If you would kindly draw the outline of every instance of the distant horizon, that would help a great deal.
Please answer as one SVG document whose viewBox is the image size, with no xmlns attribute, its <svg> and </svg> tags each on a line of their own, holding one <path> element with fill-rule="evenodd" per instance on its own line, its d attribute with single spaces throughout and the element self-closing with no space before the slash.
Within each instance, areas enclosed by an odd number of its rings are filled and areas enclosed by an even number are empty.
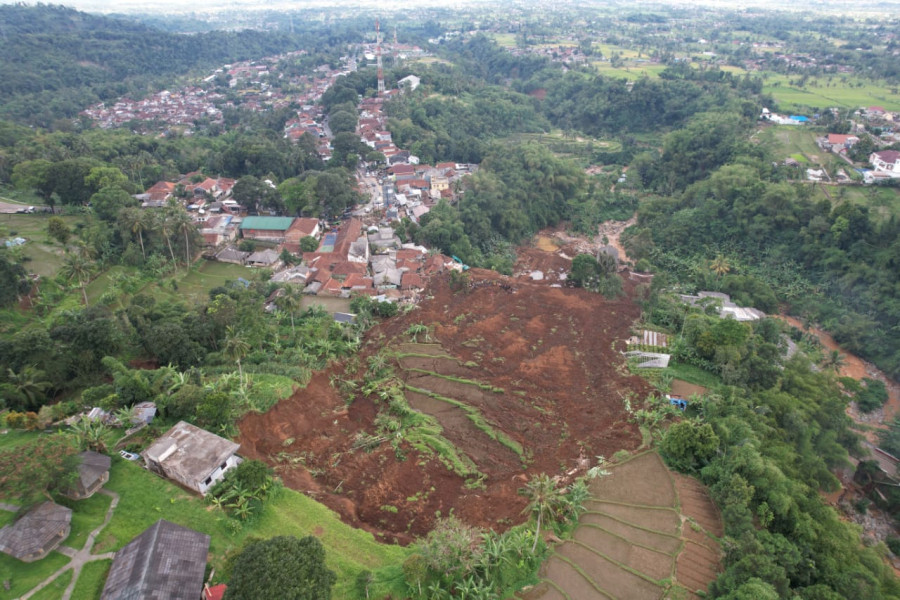
<svg viewBox="0 0 900 600">
<path fill-rule="evenodd" d="M 387 11 L 409 9 L 409 3 L 398 0 L 276 0 L 195 0 L 188 5 L 179 0 L 160 0 L 150 3 L 143 0 L 65 0 L 57 3 L 84 12 L 101 14 L 210 15 L 238 10 L 251 11 L 279 11 L 283 12 L 313 8 L 379 7 Z M 663 5 L 678 7 L 710 6 L 722 9 L 767 8 L 776 11 L 794 12 L 800 10 L 864 14 L 871 16 L 878 13 L 890 18 L 900 12 L 900 0 L 889 2 L 865 2 L 851 8 L 842 0 L 809 0 L 789 5 L 773 0 L 698 0 L 690 2 L 683 0 L 650 0 L 626 3 L 622 0 L 597 0 L 594 4 L 641 6 L 653 7 Z M 417 7 L 486 7 L 492 5 L 502 6 L 504 1 L 488 2 L 481 0 L 419 0 Z M 39 0 L 0 0 L 0 4 L 16 4 L 37 5 Z M 564 1 L 559 7 L 565 8 L 570 4 Z"/>
</svg>

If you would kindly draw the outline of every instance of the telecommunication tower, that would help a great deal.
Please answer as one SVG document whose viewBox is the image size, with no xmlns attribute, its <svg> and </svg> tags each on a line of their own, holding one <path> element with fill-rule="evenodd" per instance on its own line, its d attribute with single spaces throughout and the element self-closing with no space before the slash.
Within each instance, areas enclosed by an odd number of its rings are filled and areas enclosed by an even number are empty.
<svg viewBox="0 0 900 600">
<path fill-rule="evenodd" d="M 383 74 L 380 29 L 379 21 L 376 18 L 376 50 L 377 72 L 377 92 L 379 96 L 384 95 L 385 91 L 385 86 Z"/>
</svg>

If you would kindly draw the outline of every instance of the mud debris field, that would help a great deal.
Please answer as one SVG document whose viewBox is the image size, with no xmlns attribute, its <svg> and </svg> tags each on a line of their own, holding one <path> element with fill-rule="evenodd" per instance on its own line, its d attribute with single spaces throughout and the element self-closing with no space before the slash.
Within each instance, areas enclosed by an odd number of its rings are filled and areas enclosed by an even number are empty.
<svg viewBox="0 0 900 600">
<path fill-rule="evenodd" d="M 625 279 L 626 296 L 611 302 L 584 290 L 553 286 L 551 281 L 532 281 L 527 277 L 505 277 L 491 271 L 471 269 L 465 291 L 451 290 L 449 275 L 434 277 L 418 308 L 375 327 L 366 334 L 359 361 L 381 352 L 391 357 L 393 370 L 405 383 L 407 400 L 413 408 L 436 417 L 444 436 L 471 460 L 483 476 L 480 483 L 453 473 L 433 455 L 422 454 L 403 441 L 396 452 L 387 442 L 368 452 L 352 448 L 358 432 L 375 433 L 373 422 L 378 409 L 373 399 L 358 394 L 349 407 L 330 379 L 343 376 L 347 366 L 340 363 L 314 375 L 309 385 L 264 414 L 250 414 L 239 423 L 242 454 L 271 463 L 288 487 L 302 491 L 331 507 L 348 523 L 372 531 L 381 539 L 406 543 L 431 529 L 437 517 L 454 514 L 471 524 L 501 530 L 524 520 L 525 499 L 517 492 L 529 476 L 543 472 L 555 475 L 574 470 L 579 456 L 592 457 L 636 449 L 642 441 L 637 427 L 629 421 L 624 402 L 642 400 L 651 390 L 646 382 L 627 373 L 621 351 L 640 310 L 630 298 L 634 286 Z M 534 249 L 525 255 L 529 268 L 552 266 L 534 264 L 541 254 L 554 263 L 566 259 Z M 429 331 L 411 340 L 409 327 L 418 323 Z M 477 417 L 484 427 L 472 425 Z"/>
</svg>

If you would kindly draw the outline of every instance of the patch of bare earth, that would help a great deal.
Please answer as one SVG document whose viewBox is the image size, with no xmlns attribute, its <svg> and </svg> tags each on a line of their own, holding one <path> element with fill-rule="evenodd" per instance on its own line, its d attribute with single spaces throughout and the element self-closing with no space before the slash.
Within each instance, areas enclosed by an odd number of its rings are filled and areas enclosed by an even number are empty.
<svg viewBox="0 0 900 600">
<path fill-rule="evenodd" d="M 473 489 L 436 458 L 401 443 L 397 452 L 386 442 L 370 452 L 352 449 L 358 433 L 376 434 L 373 422 L 378 409 L 373 399 L 358 395 L 349 407 L 328 381 L 331 375 L 346 376 L 343 363 L 315 375 L 309 385 L 264 414 L 249 414 L 239 423 L 242 454 L 271 463 L 289 487 L 303 491 L 334 509 L 345 521 L 371 531 L 385 539 L 406 543 L 430 530 L 438 516 L 452 512 L 469 524 L 501 530 L 524 519 L 525 498 L 517 492 L 529 476 L 539 473 L 558 474 L 573 468 L 580 453 L 608 456 L 621 449 L 634 450 L 640 445 L 640 433 L 623 408 L 626 393 L 644 398 L 651 390 L 644 380 L 625 374 L 622 355 L 613 348 L 615 340 L 625 339 L 640 310 L 628 296 L 610 302 L 590 292 L 474 269 L 468 271 L 470 286 L 462 291 L 451 291 L 447 275 L 433 277 L 417 309 L 379 324 L 367 334 L 358 362 L 364 366 L 369 356 L 385 349 L 392 358 L 394 370 L 409 385 L 427 391 L 423 395 L 407 389 L 407 397 L 413 407 L 436 417 L 445 437 L 470 458 L 484 476 L 484 487 Z M 463 410 L 433 397 L 429 393 L 456 400 L 475 410 L 490 428 L 522 446 L 526 460 L 476 427 Z M 413 323 L 430 327 L 428 343 L 414 343 L 406 332 Z M 557 255 L 530 249 L 567 269 L 570 263 Z M 627 293 L 634 284 L 624 281 Z M 475 384 L 448 379 L 472 380 Z"/>
</svg>

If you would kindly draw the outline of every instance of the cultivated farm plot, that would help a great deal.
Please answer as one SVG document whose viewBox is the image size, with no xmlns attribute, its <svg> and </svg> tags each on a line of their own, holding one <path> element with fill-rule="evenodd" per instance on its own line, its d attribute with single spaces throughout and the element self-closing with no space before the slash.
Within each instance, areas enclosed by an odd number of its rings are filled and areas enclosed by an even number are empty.
<svg viewBox="0 0 900 600">
<path fill-rule="evenodd" d="M 695 480 L 669 472 L 656 452 L 646 452 L 610 468 L 610 474 L 591 484 L 592 499 L 585 503 L 587 509 L 571 539 L 557 546 L 542 568 L 540 584 L 522 596 L 527 600 L 568 600 L 609 599 L 654 600 L 672 596 L 698 598 L 697 592 L 705 590 L 721 568 L 719 545 L 716 539 L 723 535 L 721 517 L 701 484 Z"/>
</svg>

